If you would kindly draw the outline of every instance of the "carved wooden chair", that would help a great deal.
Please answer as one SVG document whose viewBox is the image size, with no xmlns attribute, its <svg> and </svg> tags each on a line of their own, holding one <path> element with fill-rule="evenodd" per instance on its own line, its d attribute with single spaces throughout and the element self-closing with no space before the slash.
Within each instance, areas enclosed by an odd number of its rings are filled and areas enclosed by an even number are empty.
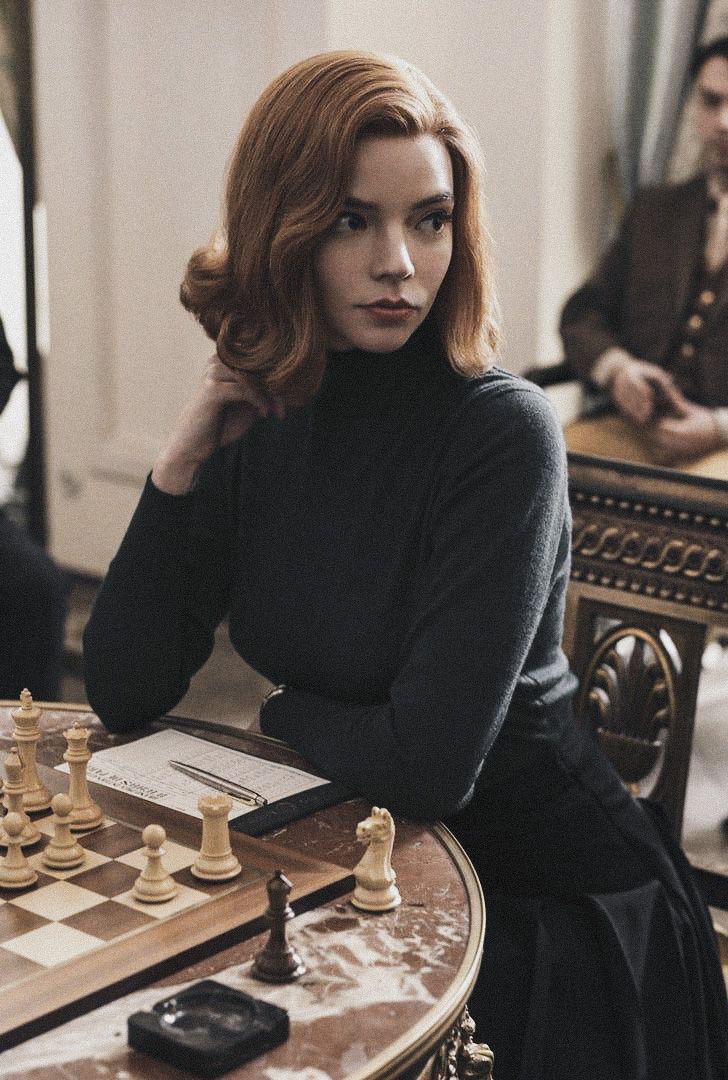
<svg viewBox="0 0 728 1080">
<path fill-rule="evenodd" d="M 573 513 L 572 572 L 568 593 L 564 646 L 581 685 L 576 700 L 577 718 L 592 730 L 625 783 L 638 794 L 649 795 L 662 804 L 679 839 L 681 831 L 702 655 L 710 634 L 728 628 L 728 493 L 723 483 L 669 471 L 578 455 L 569 455 L 570 499 Z"/>
</svg>

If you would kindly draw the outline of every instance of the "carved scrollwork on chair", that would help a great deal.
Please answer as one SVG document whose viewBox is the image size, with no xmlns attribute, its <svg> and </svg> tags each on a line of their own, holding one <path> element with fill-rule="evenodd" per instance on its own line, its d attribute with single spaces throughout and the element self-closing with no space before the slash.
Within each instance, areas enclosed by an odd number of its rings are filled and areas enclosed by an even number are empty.
<svg viewBox="0 0 728 1080">
<path fill-rule="evenodd" d="M 676 713 L 675 669 L 670 656 L 658 635 L 637 627 L 620 626 L 606 634 L 596 645 L 581 686 L 577 707 L 580 718 L 596 733 L 602 747 L 625 784 L 638 792 L 642 782 L 655 772 L 664 755 L 665 747 L 675 723 Z"/>
<path fill-rule="evenodd" d="M 494 1055 L 486 1043 L 474 1043 L 475 1025 L 466 1007 L 460 1017 L 458 1022 L 451 1030 L 432 1064 L 429 1080 L 493 1080 Z"/>
</svg>

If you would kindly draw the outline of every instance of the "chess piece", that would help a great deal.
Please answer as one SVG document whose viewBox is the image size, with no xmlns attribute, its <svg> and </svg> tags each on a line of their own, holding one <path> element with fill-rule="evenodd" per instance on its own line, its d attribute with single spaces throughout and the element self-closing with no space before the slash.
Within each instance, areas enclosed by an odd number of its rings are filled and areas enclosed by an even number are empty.
<svg viewBox="0 0 728 1080">
<path fill-rule="evenodd" d="M 161 860 L 164 853 L 163 845 L 166 839 L 166 833 L 162 826 L 150 823 L 142 832 L 142 839 L 146 847 L 144 853 L 147 859 L 146 865 L 132 887 L 132 896 L 141 902 L 158 903 L 172 899 L 178 893 L 178 885 L 164 867 Z"/>
<path fill-rule="evenodd" d="M 23 795 L 25 788 L 22 777 L 23 768 L 15 746 L 5 759 L 4 802 L 9 812 L 18 813 L 23 823 L 23 829 L 21 835 L 21 846 L 25 847 L 39 842 L 41 838 L 41 833 L 25 812 L 23 808 Z M 0 845 L 7 846 L 8 838 L 3 824 L 0 824 Z"/>
<path fill-rule="evenodd" d="M 373 807 L 371 816 L 357 825 L 356 839 L 367 846 L 362 858 L 353 871 L 356 883 L 351 903 L 361 910 L 372 912 L 384 912 L 397 907 L 401 902 L 401 896 L 395 884 L 396 874 L 391 866 L 391 855 L 395 832 L 394 822 L 389 811 L 384 808 Z"/>
<path fill-rule="evenodd" d="M 72 809 L 72 802 L 69 796 L 63 793 L 59 793 L 54 796 L 51 803 L 54 815 L 53 821 L 54 827 L 54 834 L 41 854 L 41 860 L 44 865 L 54 869 L 65 870 L 81 865 L 86 857 L 83 849 L 73 836 L 70 829 L 70 816 Z"/>
<path fill-rule="evenodd" d="M 270 926 L 269 938 L 265 946 L 257 955 L 252 966 L 251 973 L 254 977 L 262 981 L 282 983 L 294 980 L 306 972 L 306 968 L 300 957 L 286 940 L 286 922 L 295 916 L 287 900 L 293 885 L 278 869 L 266 885 L 269 903 L 265 916 Z"/>
<path fill-rule="evenodd" d="M 38 879 L 38 875 L 29 864 L 21 849 L 21 837 L 23 830 L 23 822 L 21 816 L 14 811 L 7 814 L 4 820 L 5 831 L 7 835 L 8 845 L 7 855 L 0 859 L 0 887 L 7 889 L 15 889 L 24 888 L 35 883 Z"/>
<path fill-rule="evenodd" d="M 103 822 L 103 814 L 99 806 L 91 800 L 88 789 L 86 775 L 87 765 L 91 755 L 88 746 L 89 731 L 76 720 L 73 727 L 63 732 L 69 746 L 63 756 L 69 766 L 70 776 L 69 794 L 72 802 L 72 809 L 70 819 L 70 827 L 72 831 L 84 831 L 95 827 Z"/>
<path fill-rule="evenodd" d="M 232 799 L 226 793 L 217 795 L 204 795 L 199 798 L 198 807 L 203 816 L 201 849 L 191 869 L 193 875 L 203 880 L 214 881 L 222 881 L 232 879 L 241 872 L 241 865 L 231 849 L 228 825 L 228 816 L 232 806 Z"/>
<path fill-rule="evenodd" d="M 34 706 L 30 692 L 25 688 L 20 695 L 20 708 L 13 710 L 11 716 L 14 722 L 12 737 L 17 747 L 23 770 L 22 779 L 24 788 L 23 797 L 23 809 L 27 812 L 39 811 L 49 808 L 51 800 L 51 793 L 41 781 L 37 773 L 36 756 L 37 743 L 40 739 L 40 730 L 39 721 L 41 713 L 40 707 Z M 3 804 L 8 805 L 6 799 Z"/>
</svg>

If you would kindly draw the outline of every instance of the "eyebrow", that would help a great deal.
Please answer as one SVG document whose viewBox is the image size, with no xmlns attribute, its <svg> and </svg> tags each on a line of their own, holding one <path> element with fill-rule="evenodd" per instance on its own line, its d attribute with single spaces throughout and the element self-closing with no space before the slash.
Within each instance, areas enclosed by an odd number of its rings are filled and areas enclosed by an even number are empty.
<svg viewBox="0 0 728 1080">
<path fill-rule="evenodd" d="M 416 202 L 411 206 L 411 210 L 415 211 L 448 202 L 453 203 L 455 198 L 451 192 L 447 191 L 430 196 Z M 377 209 L 377 204 L 349 196 L 344 201 L 345 206 L 349 208 L 368 211 L 373 211 Z"/>
<path fill-rule="evenodd" d="M 703 85 L 698 84 L 698 90 L 702 97 L 715 101 L 728 100 L 728 95 L 723 94 L 719 91 Z"/>
</svg>

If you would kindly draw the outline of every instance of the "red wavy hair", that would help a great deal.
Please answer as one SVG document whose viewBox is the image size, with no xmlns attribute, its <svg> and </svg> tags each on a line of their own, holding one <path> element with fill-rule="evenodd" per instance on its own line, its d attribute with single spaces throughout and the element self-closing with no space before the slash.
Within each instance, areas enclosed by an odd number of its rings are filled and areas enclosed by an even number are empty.
<svg viewBox="0 0 728 1080">
<path fill-rule="evenodd" d="M 325 367 L 325 339 L 314 273 L 314 253 L 342 210 L 359 141 L 369 135 L 414 136 L 428 134 L 441 139 L 451 156 L 454 176 L 453 258 L 432 310 L 451 366 L 466 376 L 480 375 L 491 364 L 498 343 L 488 238 L 483 209 L 483 165 L 477 137 L 450 103 L 418 69 L 401 60 L 358 51 L 338 51 L 316 55 L 286 70 L 265 89 L 252 109 L 239 136 L 228 167 L 224 229 L 221 236 L 192 255 L 181 288 L 181 300 L 216 343 L 219 357 L 228 366 L 254 375 L 268 391 L 281 395 L 288 404 L 302 404 L 316 393 Z"/>
</svg>

